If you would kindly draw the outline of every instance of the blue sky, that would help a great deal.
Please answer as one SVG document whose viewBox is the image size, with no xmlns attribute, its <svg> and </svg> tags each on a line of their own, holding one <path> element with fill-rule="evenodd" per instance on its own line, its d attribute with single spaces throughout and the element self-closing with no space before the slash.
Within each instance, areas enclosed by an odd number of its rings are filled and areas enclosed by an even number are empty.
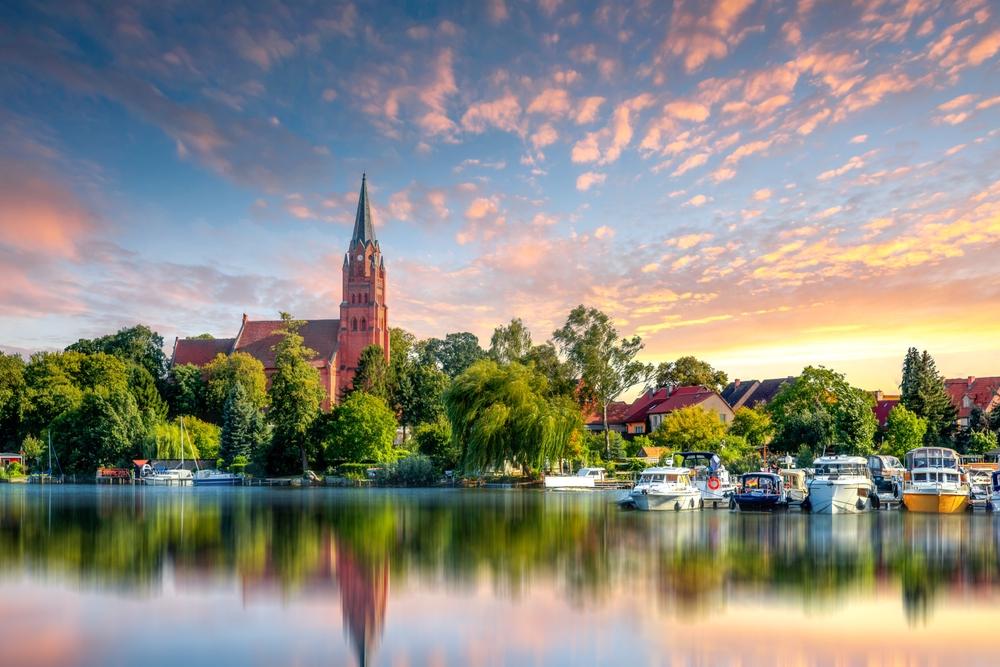
<svg viewBox="0 0 1000 667">
<path fill-rule="evenodd" d="M 542 341 L 577 302 L 608 310 L 623 333 L 643 335 L 649 361 L 693 353 L 739 377 L 781 376 L 818 362 L 843 370 L 859 385 L 892 389 L 907 345 L 928 347 L 949 376 L 1000 374 L 1000 174 L 998 164 L 1000 22 L 996 6 L 984 1 L 574 3 L 493 1 L 480 3 L 118 3 L 111 8 L 83 3 L 7 3 L 0 16 L 0 346 L 24 350 L 52 347 L 142 321 L 169 338 L 203 332 L 233 336 L 242 312 L 264 318 L 286 309 L 301 317 L 336 317 L 340 298 L 340 263 L 349 235 L 362 170 L 369 174 L 378 232 L 388 264 L 390 321 L 424 336 L 469 329 L 486 340 L 494 326 L 519 315 Z"/>
</svg>

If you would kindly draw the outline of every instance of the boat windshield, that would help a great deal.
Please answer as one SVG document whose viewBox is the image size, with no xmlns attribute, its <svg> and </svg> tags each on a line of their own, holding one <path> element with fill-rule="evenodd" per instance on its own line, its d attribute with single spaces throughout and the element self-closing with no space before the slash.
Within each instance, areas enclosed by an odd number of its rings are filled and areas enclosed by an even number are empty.
<svg viewBox="0 0 1000 667">
<path fill-rule="evenodd" d="M 959 484 L 959 474 L 946 472 L 915 472 L 913 475 L 913 482 L 920 482 L 943 483 L 948 483 Z"/>
<path fill-rule="evenodd" d="M 929 448 L 918 450 L 912 453 L 912 469 L 939 468 L 957 468 L 958 462 L 953 452 L 946 449 Z"/>
<path fill-rule="evenodd" d="M 815 467 L 815 473 L 817 476 L 822 475 L 848 475 L 867 476 L 868 469 L 865 464 L 857 463 L 817 463 Z"/>
<path fill-rule="evenodd" d="M 777 481 L 770 477 L 758 476 L 751 476 L 743 479 L 743 485 L 746 490 L 769 490 L 777 486 Z"/>
<path fill-rule="evenodd" d="M 677 483 L 682 475 L 675 474 L 653 473 L 648 473 L 640 475 L 639 482 L 641 484 L 666 483 Z"/>
</svg>

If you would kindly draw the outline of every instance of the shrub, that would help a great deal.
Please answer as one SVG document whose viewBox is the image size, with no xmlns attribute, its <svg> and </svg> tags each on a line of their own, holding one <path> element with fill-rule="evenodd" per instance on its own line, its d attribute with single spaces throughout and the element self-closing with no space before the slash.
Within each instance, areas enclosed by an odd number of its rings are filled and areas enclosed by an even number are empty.
<svg viewBox="0 0 1000 667">
<path fill-rule="evenodd" d="M 249 464 L 249 461 L 247 457 L 243 455 L 236 455 L 229 467 L 230 471 L 238 474 L 243 473 Z"/>
<path fill-rule="evenodd" d="M 344 463 L 336 467 L 336 473 L 340 476 L 350 479 L 359 480 L 364 480 L 368 478 L 367 471 L 371 466 L 366 463 Z"/>
<path fill-rule="evenodd" d="M 7 476 L 11 478 L 16 477 L 20 477 L 24 474 L 22 465 L 19 462 L 15 461 L 8 464 L 6 472 L 7 472 Z"/>
<path fill-rule="evenodd" d="M 397 461 L 381 471 L 378 476 L 378 480 L 385 484 L 403 486 L 434 486 L 440 478 L 431 459 L 423 455 L 412 455 Z"/>
</svg>

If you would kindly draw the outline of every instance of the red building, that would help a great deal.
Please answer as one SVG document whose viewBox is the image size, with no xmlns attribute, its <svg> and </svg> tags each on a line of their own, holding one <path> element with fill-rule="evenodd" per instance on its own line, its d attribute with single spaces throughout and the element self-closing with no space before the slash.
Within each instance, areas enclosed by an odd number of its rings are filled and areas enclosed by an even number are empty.
<svg viewBox="0 0 1000 667">
<path fill-rule="evenodd" d="M 353 234 L 342 266 L 342 299 L 339 310 L 339 319 L 305 320 L 299 331 L 305 346 L 316 353 L 310 362 L 319 371 L 326 394 L 324 410 L 337 401 L 343 390 L 351 386 L 362 350 L 369 345 L 379 345 L 389 360 L 389 338 L 386 267 L 375 235 L 366 179 L 363 175 Z M 205 366 L 219 354 L 246 353 L 261 361 L 269 381 L 275 370 L 274 347 L 280 340 L 281 320 L 250 320 L 245 313 L 236 338 L 216 339 L 176 339 L 171 362 L 173 366 L 187 364 Z"/>
<path fill-rule="evenodd" d="M 970 416 L 976 407 L 984 413 L 991 413 L 1000 403 L 1000 377 L 980 377 L 970 376 L 966 378 L 945 379 L 945 385 L 957 413 L 957 424 L 962 427 L 968 426 Z"/>
</svg>

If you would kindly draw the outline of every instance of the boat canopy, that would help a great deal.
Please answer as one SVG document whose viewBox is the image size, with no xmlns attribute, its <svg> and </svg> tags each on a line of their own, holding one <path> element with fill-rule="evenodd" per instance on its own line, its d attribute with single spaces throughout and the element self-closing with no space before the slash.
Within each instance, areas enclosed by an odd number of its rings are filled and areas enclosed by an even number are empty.
<svg viewBox="0 0 1000 667">
<path fill-rule="evenodd" d="M 717 455 L 711 452 L 695 451 L 681 452 L 675 455 L 680 457 L 682 465 L 689 468 L 699 467 L 716 468 L 721 466 L 721 461 Z"/>
<path fill-rule="evenodd" d="M 959 457 L 956 451 L 948 448 L 934 447 L 921 447 L 910 451 L 906 455 L 906 468 L 911 470 L 930 468 L 957 470 L 959 461 Z"/>
</svg>

